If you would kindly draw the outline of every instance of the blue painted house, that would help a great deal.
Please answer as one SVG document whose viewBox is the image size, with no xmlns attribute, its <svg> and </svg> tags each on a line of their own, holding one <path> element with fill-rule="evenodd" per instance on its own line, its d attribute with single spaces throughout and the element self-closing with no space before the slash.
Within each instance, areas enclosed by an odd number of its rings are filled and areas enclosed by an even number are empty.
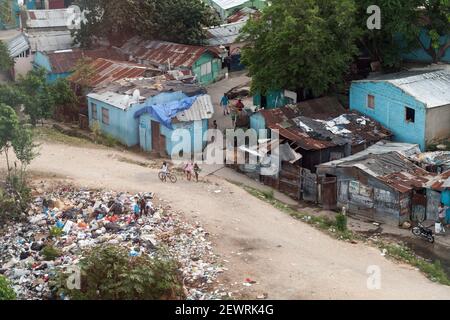
<svg viewBox="0 0 450 320">
<path fill-rule="evenodd" d="M 87 96 L 89 109 L 89 122 L 91 126 L 97 122 L 100 127 L 101 131 L 119 140 L 125 145 L 130 147 L 139 145 L 142 150 L 166 156 L 172 156 L 174 148 L 182 141 L 178 129 L 186 129 L 180 132 L 189 134 L 190 149 L 184 148 L 183 152 L 200 153 L 206 145 L 204 135 L 208 128 L 208 120 L 213 116 L 214 110 L 211 99 L 203 88 L 193 84 L 186 84 L 179 81 L 161 81 L 160 78 L 130 79 L 119 81 L 99 90 L 95 90 Z"/>
<path fill-rule="evenodd" d="M 423 151 L 428 145 L 450 138 L 450 72 L 446 70 L 418 70 L 380 76 L 353 82 L 350 91 L 350 109 L 367 115 L 380 123 L 394 133 L 394 141 L 418 144 Z"/>
<path fill-rule="evenodd" d="M 101 58 L 119 61 L 127 61 L 126 55 L 122 54 L 119 50 L 112 48 L 99 48 L 94 50 L 90 50 L 72 49 L 47 52 L 40 51 L 36 52 L 33 63 L 33 68 L 44 68 L 47 72 L 47 79 L 48 83 L 52 83 L 61 78 L 67 78 L 72 75 L 76 66 L 80 59 L 85 58 L 94 59 Z"/>
</svg>

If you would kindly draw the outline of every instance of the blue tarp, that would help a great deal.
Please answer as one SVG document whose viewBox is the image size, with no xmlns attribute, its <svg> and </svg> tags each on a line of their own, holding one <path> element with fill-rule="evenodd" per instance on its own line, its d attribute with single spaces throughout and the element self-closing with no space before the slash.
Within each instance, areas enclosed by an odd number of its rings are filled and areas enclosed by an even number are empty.
<svg viewBox="0 0 450 320">
<path fill-rule="evenodd" d="M 134 114 L 134 118 L 138 118 L 142 115 L 148 113 L 156 120 L 168 128 L 172 129 L 171 119 L 181 112 L 190 109 L 195 102 L 198 96 L 193 96 L 195 97 L 190 97 L 179 100 L 168 102 L 169 103 L 159 104 L 147 105 L 147 102 L 140 105 L 141 109 Z"/>
</svg>

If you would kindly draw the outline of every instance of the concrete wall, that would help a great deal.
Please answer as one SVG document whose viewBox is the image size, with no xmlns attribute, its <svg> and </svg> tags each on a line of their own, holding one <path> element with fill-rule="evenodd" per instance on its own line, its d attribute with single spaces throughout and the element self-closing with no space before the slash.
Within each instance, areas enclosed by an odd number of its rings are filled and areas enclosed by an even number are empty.
<svg viewBox="0 0 450 320">
<path fill-rule="evenodd" d="M 450 105 L 428 109 L 427 108 L 426 119 L 426 143 L 430 144 L 434 142 L 438 142 L 450 138 Z"/>
<path fill-rule="evenodd" d="M 358 111 L 369 116 L 380 123 L 384 126 L 392 131 L 394 135 L 393 140 L 400 142 L 419 144 L 422 151 L 426 148 L 425 134 L 426 126 L 426 110 L 425 105 L 391 84 L 384 82 L 354 82 L 351 87 L 350 94 L 350 109 Z M 406 121 L 405 106 L 415 110 L 415 122 L 413 123 Z M 373 109 L 368 107 L 368 95 L 375 95 L 375 108 Z"/>
</svg>

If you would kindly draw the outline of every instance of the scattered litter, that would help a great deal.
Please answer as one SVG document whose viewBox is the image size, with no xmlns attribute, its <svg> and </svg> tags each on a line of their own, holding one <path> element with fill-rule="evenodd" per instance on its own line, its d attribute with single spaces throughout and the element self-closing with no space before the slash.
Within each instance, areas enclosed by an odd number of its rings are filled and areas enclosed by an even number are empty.
<svg viewBox="0 0 450 320">
<path fill-rule="evenodd" d="M 199 300 L 220 299 L 224 292 L 210 292 L 211 283 L 215 282 L 218 274 L 224 272 L 225 268 L 220 268 L 217 263 L 217 257 L 213 251 L 211 242 L 207 240 L 209 235 L 201 226 L 199 222 L 192 223 L 184 220 L 181 213 L 172 210 L 167 202 L 154 206 L 152 211 L 136 220 L 131 215 L 135 194 L 100 191 L 78 190 L 68 187 L 60 187 L 47 194 L 40 194 L 34 200 L 28 213 L 28 221 L 4 226 L 0 238 L 0 272 L 11 281 L 18 298 L 22 300 L 44 300 L 56 298 L 49 285 L 49 279 L 62 270 L 79 262 L 85 250 L 104 243 L 120 245 L 127 249 L 131 257 L 147 254 L 153 258 L 158 248 L 163 248 L 179 263 L 184 282 L 188 300 Z M 55 248 L 62 255 L 53 261 L 46 261 L 44 250 L 46 246 Z M 136 195 L 150 202 L 154 200 L 152 193 Z"/>
</svg>

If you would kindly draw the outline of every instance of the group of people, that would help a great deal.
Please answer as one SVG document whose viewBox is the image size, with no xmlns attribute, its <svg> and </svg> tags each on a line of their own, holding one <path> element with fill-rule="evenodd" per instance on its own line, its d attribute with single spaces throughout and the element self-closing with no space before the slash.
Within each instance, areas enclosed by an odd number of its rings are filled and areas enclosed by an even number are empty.
<svg viewBox="0 0 450 320">
<path fill-rule="evenodd" d="M 236 121 L 239 114 L 243 111 L 245 107 L 241 99 L 238 99 L 234 106 L 232 107 L 230 112 L 230 100 L 227 94 L 225 93 L 221 99 L 220 104 L 221 108 L 222 106 L 224 116 L 232 114 L 231 115 L 233 122 L 234 125 Z"/>
<path fill-rule="evenodd" d="M 188 181 L 191 181 L 194 175 L 196 182 L 200 181 L 199 180 L 199 174 L 201 171 L 201 170 L 197 163 L 189 162 L 185 165 L 184 170 L 185 174 Z"/>
<path fill-rule="evenodd" d="M 151 203 L 151 198 L 147 198 L 141 197 L 140 199 L 137 195 L 134 199 L 133 208 L 133 216 L 134 220 L 137 220 L 143 216 L 153 215 L 155 210 L 154 209 L 152 201 Z"/>
<path fill-rule="evenodd" d="M 190 161 L 186 164 L 185 164 L 183 169 L 185 174 L 188 181 L 191 181 L 194 176 L 197 183 L 199 180 L 199 175 L 201 171 L 201 170 L 198 164 L 191 161 Z M 163 162 L 161 169 L 160 173 L 161 172 L 165 175 L 165 179 L 166 178 L 170 171 L 167 162 Z"/>
</svg>

